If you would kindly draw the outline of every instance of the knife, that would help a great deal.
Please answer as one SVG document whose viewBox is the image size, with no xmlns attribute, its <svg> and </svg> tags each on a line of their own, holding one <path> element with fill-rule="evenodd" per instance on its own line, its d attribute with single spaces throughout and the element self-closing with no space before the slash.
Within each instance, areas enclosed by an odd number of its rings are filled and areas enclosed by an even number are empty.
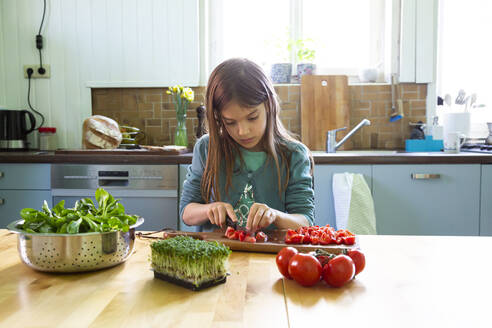
<svg viewBox="0 0 492 328">
<path fill-rule="evenodd" d="M 244 227 L 240 225 L 239 226 L 237 222 L 234 222 L 227 214 L 226 219 L 226 225 L 227 227 L 231 227 L 235 230 L 242 231 L 246 231 L 248 230 Z"/>
<path fill-rule="evenodd" d="M 237 222 L 232 221 L 232 220 L 227 214 L 226 216 L 226 222 L 225 222 L 227 227 L 232 227 L 235 231 L 237 227 Z"/>
</svg>

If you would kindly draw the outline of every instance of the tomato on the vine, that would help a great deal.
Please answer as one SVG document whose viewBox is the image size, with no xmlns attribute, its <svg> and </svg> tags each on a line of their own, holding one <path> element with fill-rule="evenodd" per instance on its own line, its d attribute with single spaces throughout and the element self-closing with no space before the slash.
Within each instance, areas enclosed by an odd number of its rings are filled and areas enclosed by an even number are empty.
<svg viewBox="0 0 492 328">
<path fill-rule="evenodd" d="M 356 249 L 348 251 L 347 255 L 353 260 L 355 267 L 355 275 L 356 275 L 362 271 L 365 267 L 365 256 L 363 252 L 358 249 Z"/>
<path fill-rule="evenodd" d="M 276 263 L 279 270 L 282 275 L 289 279 L 293 279 L 290 275 L 288 270 L 289 262 L 292 257 L 298 253 L 297 249 L 292 247 L 283 247 L 277 255 L 276 259 Z"/>
<path fill-rule="evenodd" d="M 323 268 L 323 278 L 328 285 L 335 287 L 340 287 L 352 280 L 355 274 L 355 266 L 353 260 L 349 256 L 343 255 L 339 255 L 329 261 Z"/>
<path fill-rule="evenodd" d="M 291 258 L 289 262 L 288 271 L 291 277 L 297 282 L 303 286 L 307 287 L 315 285 L 320 279 L 322 272 L 322 268 L 320 263 L 317 258 L 310 254 L 298 253 Z"/>
</svg>

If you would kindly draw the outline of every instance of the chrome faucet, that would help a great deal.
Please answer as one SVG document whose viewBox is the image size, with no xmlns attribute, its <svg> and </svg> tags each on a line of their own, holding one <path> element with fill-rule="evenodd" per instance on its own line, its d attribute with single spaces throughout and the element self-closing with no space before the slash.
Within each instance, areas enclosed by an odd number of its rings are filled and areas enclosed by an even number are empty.
<svg viewBox="0 0 492 328">
<path fill-rule="evenodd" d="M 370 125 L 371 123 L 368 119 L 364 119 L 356 126 L 341 140 L 337 143 L 336 140 L 336 132 L 347 129 L 346 128 L 346 127 L 328 131 L 327 134 L 326 148 L 326 152 L 331 153 L 335 153 L 337 149 L 351 137 L 358 130 L 362 127 L 366 125 Z"/>
</svg>

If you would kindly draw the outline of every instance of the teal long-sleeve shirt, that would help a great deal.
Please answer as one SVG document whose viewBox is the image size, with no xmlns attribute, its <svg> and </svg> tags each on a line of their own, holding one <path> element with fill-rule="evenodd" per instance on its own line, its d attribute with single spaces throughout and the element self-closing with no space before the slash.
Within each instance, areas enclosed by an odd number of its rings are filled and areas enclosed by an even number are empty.
<svg viewBox="0 0 492 328">
<path fill-rule="evenodd" d="M 231 186 L 228 193 L 225 192 L 225 185 L 226 177 L 225 172 L 220 172 L 219 182 L 222 201 L 230 204 L 234 207 L 238 201 L 247 182 L 252 184 L 255 202 L 262 203 L 280 211 L 292 214 L 304 214 L 310 225 L 314 225 L 314 201 L 313 178 L 310 172 L 310 161 L 308 148 L 300 143 L 291 142 L 288 147 L 291 152 L 290 161 L 289 181 L 287 187 L 283 192 L 279 194 L 277 170 L 273 159 L 268 158 L 262 166 L 252 173 L 245 168 L 240 166 L 238 160 L 233 172 Z M 181 195 L 179 212 L 181 221 L 184 209 L 189 203 L 205 203 L 201 193 L 201 181 L 206 164 L 209 144 L 209 136 L 205 135 L 196 142 L 193 153 L 192 163 L 188 168 Z M 212 230 L 215 226 L 207 222 L 201 228 L 206 231 Z M 282 186 L 285 179 L 285 172 L 282 172 Z"/>
</svg>

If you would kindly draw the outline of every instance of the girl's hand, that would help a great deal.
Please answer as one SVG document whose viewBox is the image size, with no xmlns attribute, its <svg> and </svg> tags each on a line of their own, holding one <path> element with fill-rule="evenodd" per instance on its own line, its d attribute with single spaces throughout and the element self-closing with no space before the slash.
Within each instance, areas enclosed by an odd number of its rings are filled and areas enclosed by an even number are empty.
<svg viewBox="0 0 492 328">
<path fill-rule="evenodd" d="M 269 207 L 265 204 L 259 203 L 254 203 L 251 207 L 249 213 L 246 227 L 250 231 L 254 232 L 268 226 L 273 223 L 276 219 L 276 210 Z"/>
<path fill-rule="evenodd" d="M 217 225 L 222 228 L 225 226 L 226 218 L 226 214 L 236 223 L 237 219 L 232 206 L 230 204 L 222 202 L 215 202 L 210 204 L 209 203 L 209 207 L 207 211 L 207 217 L 211 223 Z"/>
</svg>

